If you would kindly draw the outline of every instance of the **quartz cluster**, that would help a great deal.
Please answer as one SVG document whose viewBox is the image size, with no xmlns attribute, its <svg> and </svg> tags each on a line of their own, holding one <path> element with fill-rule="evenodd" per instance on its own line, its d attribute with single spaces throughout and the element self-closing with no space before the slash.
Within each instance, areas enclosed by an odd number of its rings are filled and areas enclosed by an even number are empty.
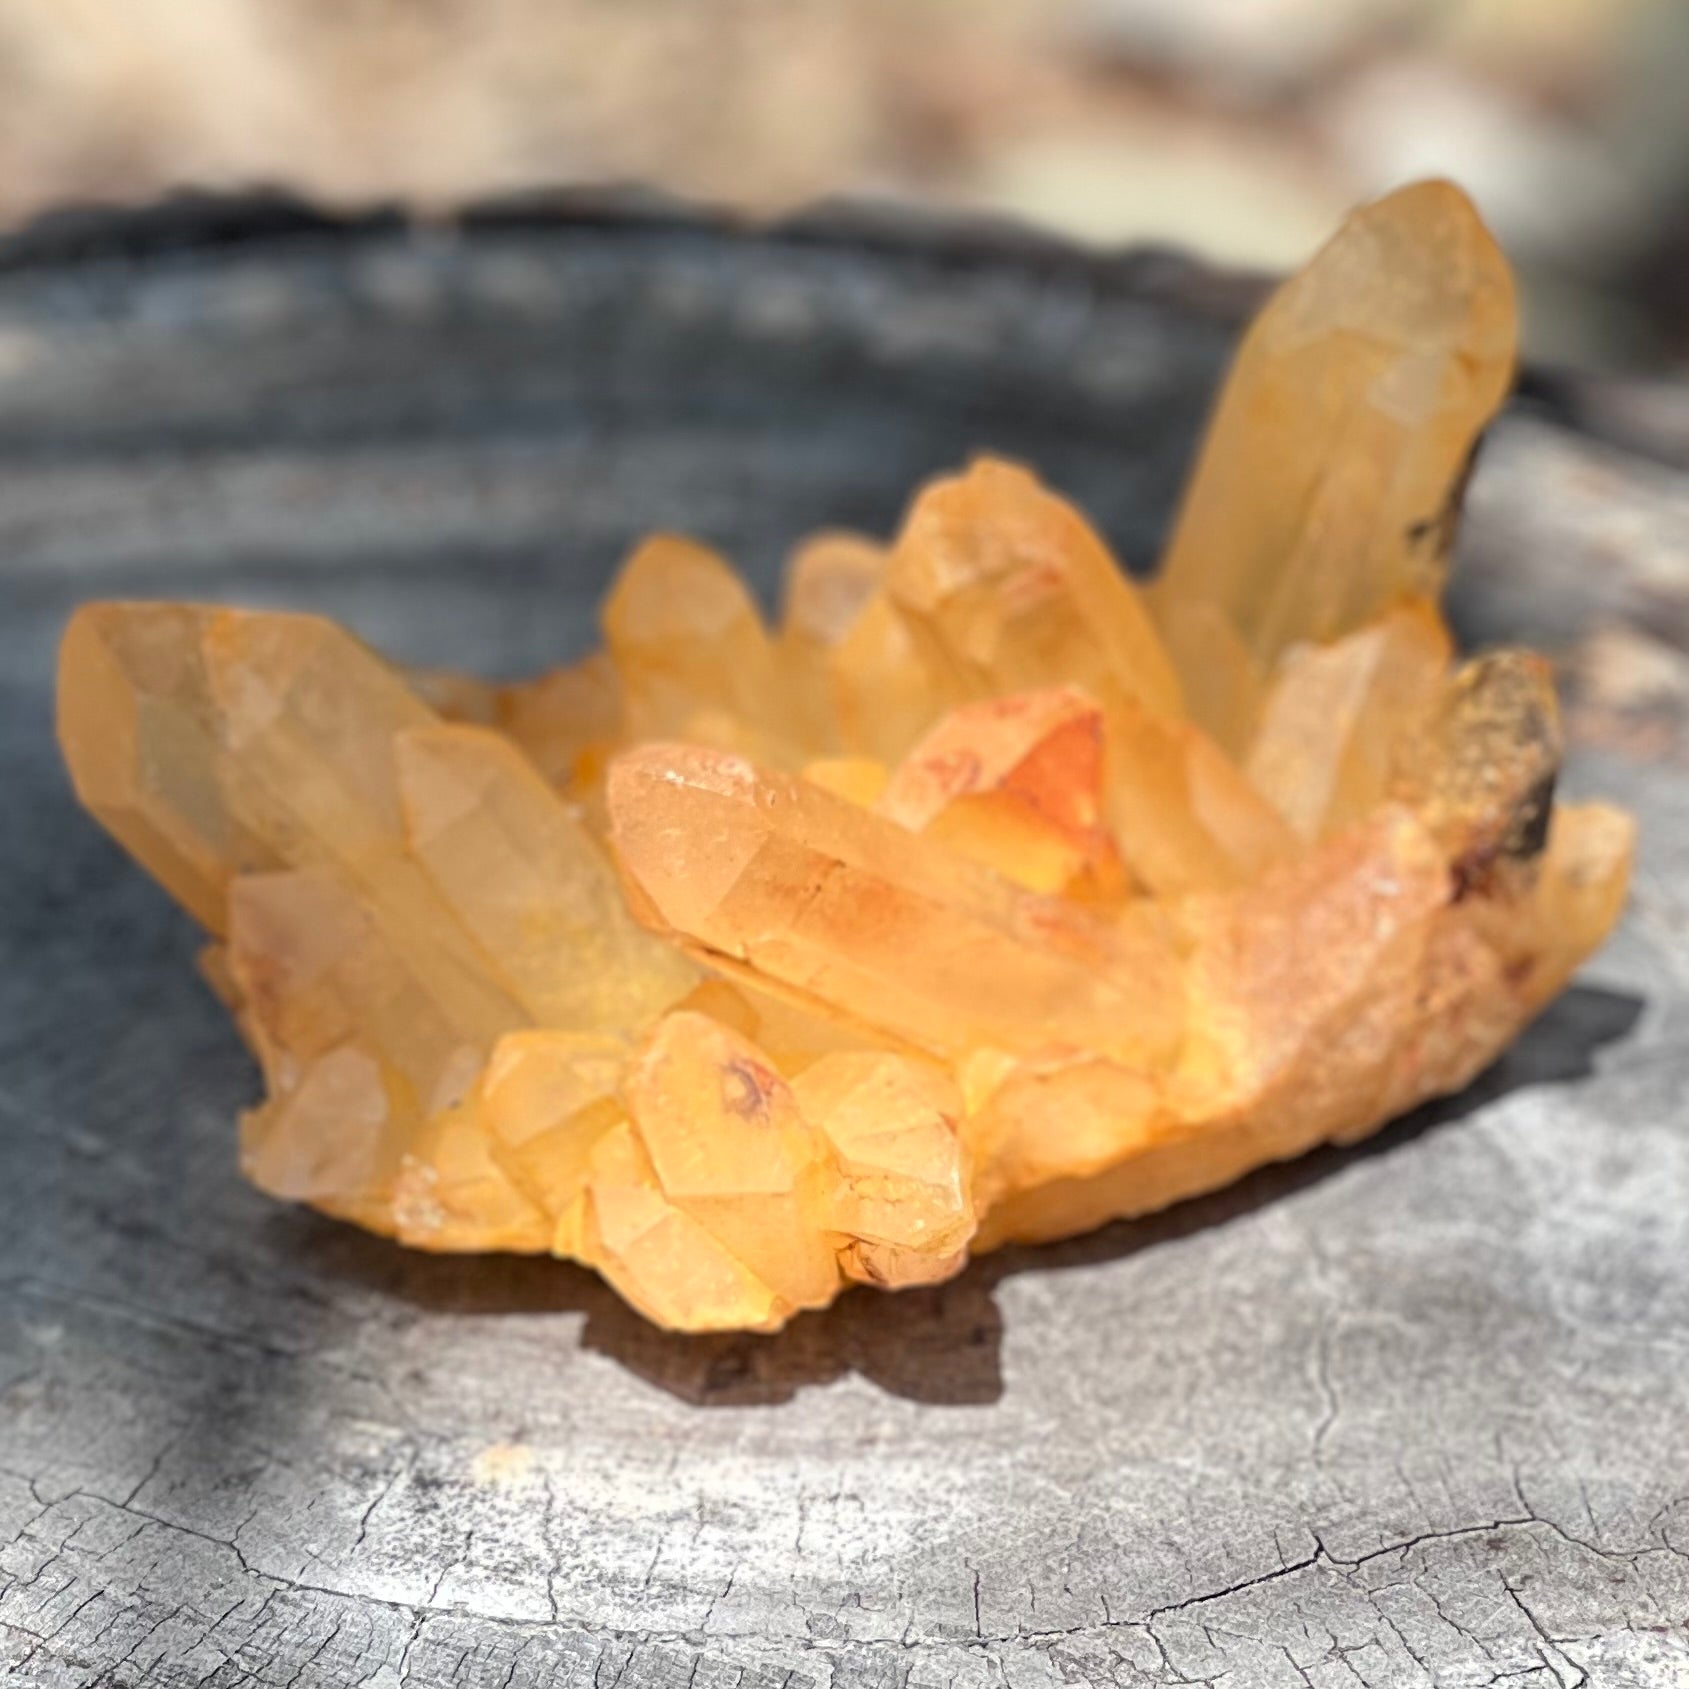
<svg viewBox="0 0 1689 1689">
<path fill-rule="evenodd" d="M 1240 348 L 1156 578 L 1138 587 L 1079 513 L 1022 467 L 988 458 L 920 490 L 893 542 L 823 532 L 797 549 L 773 629 L 726 562 L 696 542 L 659 535 L 635 550 L 605 604 L 603 651 L 523 685 L 401 670 L 321 618 L 155 603 L 87 605 L 72 620 L 61 655 L 59 733 L 83 803 L 212 935 L 203 968 L 261 1062 L 268 1097 L 241 1122 L 242 1166 L 259 1186 L 426 1249 L 545 1251 L 591 1264 L 652 1321 L 677 1329 L 772 1328 L 857 1281 L 893 1287 L 945 1279 L 976 1249 L 1061 1236 L 1172 1202 L 1324 1141 L 1347 1141 L 1477 1073 L 1560 987 L 1618 917 L 1633 851 L 1630 821 L 1608 808 L 1554 806 L 1560 740 L 1548 666 L 1518 650 L 1456 663 L 1437 602 L 1468 463 L 1512 376 L 1516 311 L 1508 268 L 1463 196 L 1427 183 L 1363 208 L 1268 304 Z"/>
</svg>

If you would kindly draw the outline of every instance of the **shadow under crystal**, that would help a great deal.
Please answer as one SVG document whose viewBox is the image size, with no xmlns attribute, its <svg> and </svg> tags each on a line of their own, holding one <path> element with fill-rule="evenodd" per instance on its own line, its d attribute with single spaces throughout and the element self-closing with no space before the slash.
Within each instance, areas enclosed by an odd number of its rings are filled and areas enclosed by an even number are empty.
<svg viewBox="0 0 1689 1689">
<path fill-rule="evenodd" d="M 344 1276 L 430 1312 L 470 1315 L 582 1313 L 581 1343 L 674 1397 L 700 1407 L 773 1405 L 855 1373 L 895 1396 L 931 1405 L 986 1406 L 1001 1398 L 1003 1318 L 993 1293 L 998 1284 L 1018 1274 L 1097 1266 L 1236 1220 L 1331 1177 L 1352 1163 L 1388 1153 L 1425 1133 L 1448 1126 L 1520 1088 L 1571 1083 L 1592 1075 L 1600 1050 L 1627 1037 L 1645 1006 L 1635 995 L 1585 984 L 1568 989 L 1478 1080 L 1457 1095 L 1424 1105 L 1355 1147 L 1320 1149 L 1296 1160 L 1263 1167 L 1230 1187 L 1141 1219 L 1117 1222 L 1084 1236 L 1040 1247 L 1010 1247 L 979 1258 L 948 1284 L 889 1293 L 855 1289 L 824 1310 L 799 1315 L 780 1333 L 679 1334 L 658 1330 L 585 1269 L 540 1257 L 434 1255 L 411 1250 L 301 1210 L 280 1211 L 274 1223 L 319 1272 Z"/>
</svg>

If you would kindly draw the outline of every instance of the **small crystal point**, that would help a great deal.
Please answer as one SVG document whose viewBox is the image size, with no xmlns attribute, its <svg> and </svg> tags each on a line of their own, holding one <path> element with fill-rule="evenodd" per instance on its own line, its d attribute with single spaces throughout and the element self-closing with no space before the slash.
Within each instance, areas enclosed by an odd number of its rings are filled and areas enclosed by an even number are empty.
<svg viewBox="0 0 1689 1689">
<path fill-rule="evenodd" d="M 914 624 L 931 663 L 961 700 L 1063 685 L 1081 688 L 1108 713 L 1123 698 L 1171 713 L 1180 709 L 1180 685 L 1137 589 L 1080 513 L 1018 465 L 981 458 L 963 475 L 931 482 L 914 500 L 894 548 L 886 577 L 889 593 Z"/>
<path fill-rule="evenodd" d="M 941 719 L 890 776 L 876 807 L 901 825 L 945 843 L 1035 891 L 1102 898 L 1120 895 L 1126 883 L 1118 849 L 1104 821 L 1105 722 L 1099 705 L 1072 687 L 988 699 L 959 707 Z"/>
</svg>

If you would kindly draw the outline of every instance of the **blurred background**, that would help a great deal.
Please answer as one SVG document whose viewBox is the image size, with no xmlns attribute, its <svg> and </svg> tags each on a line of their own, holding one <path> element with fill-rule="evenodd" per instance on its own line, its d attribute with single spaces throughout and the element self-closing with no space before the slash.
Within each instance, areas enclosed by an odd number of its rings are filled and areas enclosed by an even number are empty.
<svg viewBox="0 0 1689 1689">
<path fill-rule="evenodd" d="M 1540 360 L 1663 374 L 1689 361 L 1689 29 L 1687 0 L 282 0 L 0 0 L 0 218 L 13 225 L 50 203 L 146 199 L 175 186 L 284 186 L 342 206 L 398 199 L 434 216 L 473 196 L 564 185 L 638 183 L 759 217 L 838 196 L 1017 219 L 1099 246 L 1146 240 L 1189 246 L 1230 265 L 1280 269 L 1304 257 L 1350 204 L 1414 175 L 1453 174 L 1477 197 L 1527 282 L 1529 350 Z"/>
</svg>

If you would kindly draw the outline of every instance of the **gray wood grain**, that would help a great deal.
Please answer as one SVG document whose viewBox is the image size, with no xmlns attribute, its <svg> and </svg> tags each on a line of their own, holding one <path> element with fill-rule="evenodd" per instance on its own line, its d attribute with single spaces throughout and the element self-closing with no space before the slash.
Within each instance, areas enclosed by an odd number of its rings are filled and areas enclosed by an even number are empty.
<svg viewBox="0 0 1689 1689">
<path fill-rule="evenodd" d="M 73 808 L 49 737 L 52 648 L 69 607 L 86 596 L 166 594 L 322 608 L 408 658 L 519 672 L 577 652 L 617 552 L 647 527 L 681 524 L 731 548 L 766 586 L 785 543 L 822 521 L 889 526 L 912 480 L 982 447 L 1023 454 L 1092 508 L 1134 560 L 1151 556 L 1245 295 L 1153 256 L 1102 264 L 1047 251 L 819 231 L 751 236 L 654 217 L 503 215 L 452 234 L 198 210 L 184 217 L 55 229 L 0 252 L 0 1635 L 0 1663 L 20 1684 L 157 1686 L 900 1685 L 1656 1684 L 1689 1682 L 1689 1055 L 1683 1047 L 1689 918 L 1689 789 L 1671 768 L 1580 753 L 1568 784 L 1633 803 L 1645 821 L 1636 908 L 1589 975 L 1469 1094 L 1398 1124 L 1361 1152 L 1320 1154 L 1149 1222 L 981 1262 L 950 1286 L 888 1298 L 859 1292 L 775 1338 L 678 1339 L 651 1331 L 587 1274 L 551 1262 L 418 1256 L 260 1197 L 235 1173 L 232 1122 L 256 1077 L 192 968 L 189 924 Z M 1541 407 L 1499 428 L 1475 483 L 1458 614 L 1473 637 L 1528 634 L 1564 647 L 1604 617 L 1684 640 L 1689 480 L 1574 433 Z"/>
</svg>

